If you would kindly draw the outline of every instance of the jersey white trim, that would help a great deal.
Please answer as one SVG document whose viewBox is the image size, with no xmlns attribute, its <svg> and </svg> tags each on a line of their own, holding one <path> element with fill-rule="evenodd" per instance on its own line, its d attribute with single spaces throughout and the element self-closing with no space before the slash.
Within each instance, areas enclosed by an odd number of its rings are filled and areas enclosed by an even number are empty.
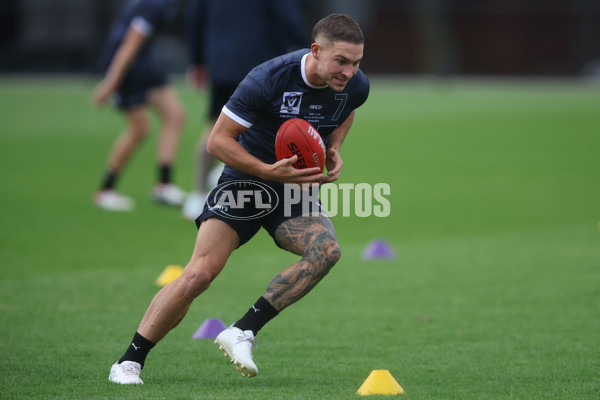
<svg viewBox="0 0 600 400">
<path fill-rule="evenodd" d="M 149 23 L 142 17 L 137 16 L 133 19 L 131 23 L 131 27 L 138 32 L 144 36 L 147 37 L 151 36 L 154 31 L 154 30 L 153 26 Z"/>
<path fill-rule="evenodd" d="M 311 88 L 316 89 L 322 89 L 328 87 L 328 85 L 320 86 L 316 86 L 310 83 L 307 78 L 306 73 L 306 66 L 307 58 L 310 53 L 308 53 L 303 56 L 301 63 L 301 73 L 303 81 Z"/>
<path fill-rule="evenodd" d="M 236 122 L 243 126 L 247 128 L 250 128 L 253 124 L 249 122 L 246 121 L 235 114 L 225 106 L 222 108 L 222 112 Z"/>
</svg>

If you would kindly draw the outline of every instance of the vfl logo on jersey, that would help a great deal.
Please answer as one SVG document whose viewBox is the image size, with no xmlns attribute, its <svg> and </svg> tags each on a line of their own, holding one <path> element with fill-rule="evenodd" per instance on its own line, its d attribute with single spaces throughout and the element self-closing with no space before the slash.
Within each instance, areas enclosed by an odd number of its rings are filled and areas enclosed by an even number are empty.
<svg viewBox="0 0 600 400">
<path fill-rule="evenodd" d="M 296 115 L 300 113 L 300 107 L 302 99 L 302 92 L 284 92 L 283 97 L 283 101 L 281 106 L 280 113 L 285 114 L 296 114 Z"/>
</svg>

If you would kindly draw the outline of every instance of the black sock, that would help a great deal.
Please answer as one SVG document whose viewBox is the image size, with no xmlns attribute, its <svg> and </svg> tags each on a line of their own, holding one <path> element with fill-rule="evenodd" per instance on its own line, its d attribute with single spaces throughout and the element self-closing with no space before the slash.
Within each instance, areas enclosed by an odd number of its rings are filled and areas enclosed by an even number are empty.
<svg viewBox="0 0 600 400">
<path fill-rule="evenodd" d="M 118 175 L 118 172 L 109 170 L 107 170 L 101 184 L 101 190 L 110 190 L 114 189 Z"/>
<path fill-rule="evenodd" d="M 159 182 L 163 184 L 169 184 L 171 181 L 172 170 L 172 166 L 167 164 L 165 164 L 159 166 Z"/>
<path fill-rule="evenodd" d="M 251 330 L 255 336 L 258 332 L 265 324 L 278 315 L 278 311 L 265 299 L 261 296 L 242 318 L 233 325 L 243 331 L 247 330 Z"/>
<path fill-rule="evenodd" d="M 119 364 L 125 361 L 132 361 L 137 362 L 143 367 L 147 356 L 149 352 L 156 344 L 148 340 L 136 332 L 133 338 L 131 343 L 128 347 L 124 355 L 120 358 L 118 362 Z"/>
</svg>

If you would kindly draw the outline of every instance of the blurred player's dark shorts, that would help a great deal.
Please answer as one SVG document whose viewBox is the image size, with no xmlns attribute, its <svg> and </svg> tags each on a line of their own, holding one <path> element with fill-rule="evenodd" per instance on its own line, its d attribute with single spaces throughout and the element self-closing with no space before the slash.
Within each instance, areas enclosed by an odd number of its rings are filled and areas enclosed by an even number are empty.
<svg viewBox="0 0 600 400">
<path fill-rule="evenodd" d="M 209 119 L 216 121 L 222 109 L 236 90 L 238 83 L 227 83 L 211 82 L 210 98 Z"/>
<path fill-rule="evenodd" d="M 151 52 L 144 52 L 138 56 L 131 66 L 113 97 L 113 102 L 116 107 L 122 110 L 126 110 L 138 106 L 146 104 L 149 90 L 165 86 L 168 84 L 168 75 L 166 65 Z"/>
<path fill-rule="evenodd" d="M 284 185 L 259 179 L 253 180 L 244 180 L 226 175 L 222 175 L 216 188 L 211 191 L 206 202 L 202 214 L 195 220 L 198 230 L 203 221 L 210 218 L 216 218 L 225 222 L 236 231 L 240 239 L 239 247 L 247 242 L 263 227 L 270 235 L 278 246 L 281 247 L 275 238 L 275 231 L 282 223 L 290 219 L 302 216 L 305 210 L 301 203 L 284 205 L 285 196 Z M 243 203 L 243 207 L 231 207 L 231 201 L 245 197 L 247 201 Z M 321 213 L 320 200 L 317 205 L 311 208 L 310 212 Z M 227 205 L 223 206 L 224 191 L 227 191 L 226 201 Z M 257 199 L 252 192 L 261 192 L 261 198 Z M 267 203 L 271 207 L 266 207 Z"/>
</svg>

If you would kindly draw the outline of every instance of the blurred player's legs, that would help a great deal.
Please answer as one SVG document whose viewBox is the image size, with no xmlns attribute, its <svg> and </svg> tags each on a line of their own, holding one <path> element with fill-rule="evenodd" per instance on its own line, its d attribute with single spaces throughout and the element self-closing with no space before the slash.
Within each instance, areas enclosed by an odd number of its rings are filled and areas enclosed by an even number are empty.
<svg viewBox="0 0 600 400">
<path fill-rule="evenodd" d="M 109 156 L 108 165 L 109 169 L 113 171 L 121 171 L 129 160 L 133 153 L 148 134 L 149 130 L 149 123 L 146 106 L 139 106 L 126 111 L 125 115 L 127 124 L 126 129 L 119 137 L 113 146 Z"/>
<path fill-rule="evenodd" d="M 208 179 L 208 176 L 211 172 L 216 162 L 216 158 L 207 152 L 207 141 L 213 126 L 214 121 L 211 121 L 199 139 L 196 148 L 196 168 L 194 185 L 195 189 L 186 199 L 182 209 L 182 214 L 184 218 L 193 221 L 202 213 L 203 207 L 206 201 L 208 193 L 212 188 Z"/>
<path fill-rule="evenodd" d="M 148 100 L 151 106 L 156 110 L 162 121 L 162 125 L 158 145 L 157 156 L 160 169 L 159 181 L 153 189 L 153 198 L 157 201 L 168 205 L 179 206 L 182 204 L 185 198 L 185 193 L 178 187 L 171 182 L 171 176 L 172 166 L 177 153 L 180 141 L 182 128 L 185 121 L 185 114 L 183 106 L 174 89 L 169 86 L 164 86 L 150 91 L 148 95 Z"/>
<path fill-rule="evenodd" d="M 215 186 L 222 171 L 223 165 L 214 166 L 217 161 L 215 157 L 207 152 L 207 142 L 216 121 L 220 114 L 222 109 L 236 89 L 238 82 L 216 82 L 212 81 L 210 88 L 210 101 L 207 125 L 197 143 L 195 156 L 196 162 L 195 176 L 193 184 L 194 188 L 191 194 L 187 197 L 182 210 L 183 217 L 189 220 L 194 220 L 202 213 L 203 207 L 209 192 Z"/>
<path fill-rule="evenodd" d="M 148 134 L 150 127 L 147 107 L 151 106 L 158 114 L 162 122 L 157 153 L 158 165 L 158 183 L 152 188 L 152 196 L 156 201 L 169 205 L 180 206 L 185 198 L 185 193 L 178 187 L 172 183 L 172 167 L 179 145 L 182 127 L 185 121 L 185 115 L 183 107 L 174 89 L 166 85 L 149 90 L 143 97 L 131 97 L 140 104 L 124 109 L 127 128 L 114 143 L 109 156 L 107 171 L 100 188 L 94 197 L 95 204 L 102 208 L 114 211 L 130 211 L 134 205 L 133 199 L 116 192 L 115 188 L 118 177 L 131 158 L 133 154 Z"/>
<path fill-rule="evenodd" d="M 149 122 L 146 107 L 142 105 L 125 110 L 126 128 L 117 139 L 113 145 L 109 155 L 107 172 L 103 180 L 99 191 L 95 194 L 94 199 L 95 204 L 102 208 L 114 211 L 128 211 L 134 208 L 134 203 L 132 199 L 116 192 L 115 187 L 119 175 L 131 157 L 134 152 L 147 135 L 149 130 Z"/>
</svg>

